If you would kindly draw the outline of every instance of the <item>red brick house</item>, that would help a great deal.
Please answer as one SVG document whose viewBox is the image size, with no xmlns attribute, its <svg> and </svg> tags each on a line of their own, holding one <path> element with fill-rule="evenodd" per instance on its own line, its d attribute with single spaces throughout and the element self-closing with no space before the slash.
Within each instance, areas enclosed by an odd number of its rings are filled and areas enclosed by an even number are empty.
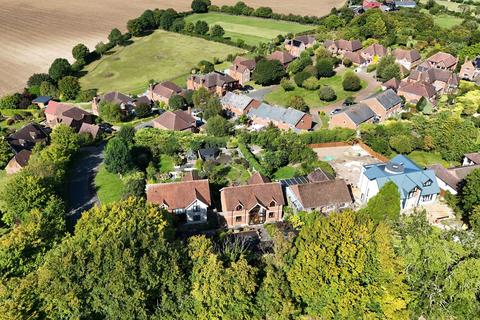
<svg viewBox="0 0 480 320">
<path fill-rule="evenodd" d="M 154 127 L 160 129 L 164 130 L 177 131 L 186 131 L 195 132 L 197 127 L 196 124 L 196 120 L 189 112 L 181 110 L 177 110 L 173 112 L 171 111 L 167 111 L 161 114 L 160 116 L 153 120 Z"/>
<path fill-rule="evenodd" d="M 155 101 L 163 102 L 166 104 L 168 104 L 170 98 L 175 95 L 179 95 L 183 93 L 183 89 L 172 82 L 168 81 L 161 83 L 150 86 L 147 92 L 147 95 L 150 100 Z"/>
<path fill-rule="evenodd" d="M 93 114 L 98 116 L 99 114 L 99 104 L 103 101 L 118 104 L 122 109 L 123 110 L 133 107 L 134 101 L 134 99 L 122 93 L 116 91 L 112 91 L 94 98 L 92 102 L 92 112 Z"/>
<path fill-rule="evenodd" d="M 340 112 L 333 115 L 332 116 L 329 124 L 330 128 L 340 127 L 345 128 L 356 130 L 361 124 L 366 123 L 372 122 L 376 116 L 374 112 L 367 104 L 363 103 L 359 103 L 346 108 Z"/>
<path fill-rule="evenodd" d="M 279 61 L 285 68 L 296 58 L 294 56 L 287 52 L 277 50 L 268 56 L 267 55 L 267 60 L 275 60 Z"/>
<path fill-rule="evenodd" d="M 334 40 L 336 41 L 328 40 L 324 41 L 324 46 L 328 51 L 334 55 L 343 56 L 347 52 L 354 52 L 358 51 L 362 49 L 362 45 L 360 41 L 358 40 L 347 40 L 342 39 L 338 40 Z"/>
<path fill-rule="evenodd" d="M 375 113 L 377 117 L 380 122 L 385 120 L 396 114 L 400 113 L 402 109 L 402 99 L 392 89 L 388 89 L 362 101 L 365 104 Z"/>
<path fill-rule="evenodd" d="M 420 62 L 421 57 L 417 50 L 415 49 L 409 50 L 398 48 L 394 50 L 393 50 L 392 54 L 395 58 L 396 62 L 397 63 L 404 67 L 405 69 L 410 70 Z"/>
<path fill-rule="evenodd" d="M 315 36 L 307 35 L 300 35 L 302 36 L 298 36 L 293 39 L 287 39 L 284 44 L 286 49 L 291 55 L 295 57 L 299 57 L 303 51 L 314 46 L 317 42 Z"/>
<path fill-rule="evenodd" d="M 434 104 L 437 96 L 437 91 L 433 85 L 425 82 L 402 82 L 397 92 L 399 95 L 404 97 L 406 101 L 410 103 L 415 104 L 423 97 L 429 101 Z"/>
<path fill-rule="evenodd" d="M 187 89 L 192 90 L 196 90 L 202 87 L 206 89 L 211 93 L 215 94 L 219 96 L 223 96 L 227 91 L 231 91 L 239 87 L 239 81 L 226 74 L 219 72 L 215 71 L 208 74 L 202 75 L 191 75 L 187 81 Z"/>
<path fill-rule="evenodd" d="M 387 55 L 388 51 L 387 50 L 383 45 L 376 43 L 375 43 L 360 51 L 361 56 L 366 60 L 366 64 L 369 64 L 373 62 L 376 62 L 383 57 Z"/>
<path fill-rule="evenodd" d="M 231 77 L 239 82 L 239 84 L 243 85 L 251 80 L 251 76 L 256 66 L 256 61 L 253 59 L 248 59 L 244 57 L 237 56 L 234 61 L 232 66 L 230 67 L 228 72 Z"/>
<path fill-rule="evenodd" d="M 231 112 L 237 116 L 246 115 L 252 108 L 256 108 L 260 106 L 261 102 L 245 95 L 233 93 L 234 92 L 227 92 L 221 100 L 222 108 L 227 111 Z"/>
<path fill-rule="evenodd" d="M 438 52 L 426 59 L 424 63 L 426 67 L 427 66 L 431 68 L 435 68 L 443 70 L 449 70 L 454 71 L 458 62 L 458 59 L 452 55 L 448 53 L 442 52 Z"/>
</svg>

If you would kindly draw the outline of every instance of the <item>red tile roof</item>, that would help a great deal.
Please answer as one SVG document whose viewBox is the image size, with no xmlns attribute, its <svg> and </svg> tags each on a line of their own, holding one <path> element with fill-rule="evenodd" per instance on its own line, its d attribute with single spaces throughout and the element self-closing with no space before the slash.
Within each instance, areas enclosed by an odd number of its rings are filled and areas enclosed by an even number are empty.
<svg viewBox="0 0 480 320">
<path fill-rule="evenodd" d="M 266 208 L 270 207 L 270 203 L 274 202 L 276 206 L 283 205 L 285 204 L 282 188 L 280 183 L 277 182 L 265 183 L 257 184 L 222 188 L 221 193 L 221 197 L 222 211 L 235 211 L 239 204 L 245 209 L 250 210 L 258 204 Z"/>
<path fill-rule="evenodd" d="M 182 209 L 186 208 L 192 204 L 196 199 L 211 207 L 211 198 L 208 180 L 204 180 L 195 180 L 178 182 L 155 184 L 150 184 L 146 186 L 147 201 L 154 204 L 163 205 L 169 210 Z"/>
<path fill-rule="evenodd" d="M 193 128 L 195 127 L 196 120 L 187 112 L 180 110 L 178 110 L 173 112 L 167 111 L 162 114 L 154 120 L 153 119 L 154 123 L 168 130 L 177 131 L 181 131 Z"/>
</svg>

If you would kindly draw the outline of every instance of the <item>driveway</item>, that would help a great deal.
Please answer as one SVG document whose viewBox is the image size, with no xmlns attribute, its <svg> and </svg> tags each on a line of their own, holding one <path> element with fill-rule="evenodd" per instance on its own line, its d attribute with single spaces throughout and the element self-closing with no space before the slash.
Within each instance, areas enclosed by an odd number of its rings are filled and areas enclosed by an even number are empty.
<svg viewBox="0 0 480 320">
<path fill-rule="evenodd" d="M 249 96 L 251 98 L 261 101 L 263 101 L 265 96 L 270 93 L 276 89 L 277 89 L 278 85 L 273 85 L 271 86 L 259 89 L 254 90 L 248 93 L 247 96 Z"/>
<path fill-rule="evenodd" d="M 105 146 L 104 142 L 98 146 L 90 146 L 81 148 L 79 158 L 75 160 L 69 173 L 69 177 L 67 185 L 68 204 L 69 206 L 68 211 L 69 211 L 68 215 L 73 225 L 80 217 L 82 212 L 91 208 L 95 205 L 99 203 L 94 184 L 94 179 L 100 165 L 104 158 L 103 151 Z"/>
</svg>

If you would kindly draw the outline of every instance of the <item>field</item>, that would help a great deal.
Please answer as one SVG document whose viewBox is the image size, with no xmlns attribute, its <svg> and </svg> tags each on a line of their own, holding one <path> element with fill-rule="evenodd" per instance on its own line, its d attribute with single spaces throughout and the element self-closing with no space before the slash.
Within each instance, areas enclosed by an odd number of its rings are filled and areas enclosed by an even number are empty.
<svg viewBox="0 0 480 320">
<path fill-rule="evenodd" d="M 209 41 L 203 39 L 162 31 L 156 31 L 151 35 L 138 39 L 132 44 L 126 47 L 117 47 L 113 53 L 86 67 L 87 75 L 81 78 L 81 84 L 84 89 L 97 88 L 101 92 L 116 90 L 121 92 L 138 94 L 146 90 L 148 81 L 152 79 L 158 81 L 179 79 L 182 75 L 185 79 L 192 69 L 200 60 L 207 60 L 211 61 L 213 57 L 224 58 L 230 53 L 240 53 L 241 49 L 223 44 Z"/>
<path fill-rule="evenodd" d="M 453 16 L 446 14 L 442 14 L 440 15 L 432 15 L 435 24 L 443 28 L 450 28 L 454 26 L 459 25 L 462 23 L 463 19 Z M 424 9 L 420 10 L 425 13 L 428 13 L 428 10 Z"/>
<path fill-rule="evenodd" d="M 92 49 L 99 41 L 105 41 L 110 30 L 116 27 L 125 30 L 126 21 L 137 16 L 147 8 L 173 8 L 180 11 L 190 10 L 191 0 L 91 0 L 78 1 L 74 0 L 39 0 L 33 1 L 1 0 L 0 13 L 0 30 L 2 30 L 2 50 L 0 54 L 0 95 L 23 88 L 29 76 L 36 72 L 46 72 L 53 59 L 60 57 L 71 58 L 71 48 L 78 43 L 83 43 Z M 285 0 L 246 0 L 247 5 L 256 7 L 269 5 L 275 12 L 322 16 L 329 13 L 332 7 L 339 7 L 345 4 L 345 0 L 298 0 L 294 2 Z M 238 0 L 213 0 L 215 5 L 234 4 Z"/>
<path fill-rule="evenodd" d="M 225 31 L 225 37 L 230 38 L 235 41 L 240 39 L 251 45 L 256 45 L 261 42 L 266 42 L 274 38 L 279 34 L 296 33 L 309 30 L 314 29 L 314 26 L 288 22 L 284 21 L 279 21 L 268 19 L 263 19 L 252 17 L 238 16 L 228 15 L 220 13 L 208 13 L 204 14 L 197 14 L 187 17 L 186 21 L 191 22 L 202 20 L 206 22 L 211 26 L 216 24 L 222 26 Z"/>
</svg>

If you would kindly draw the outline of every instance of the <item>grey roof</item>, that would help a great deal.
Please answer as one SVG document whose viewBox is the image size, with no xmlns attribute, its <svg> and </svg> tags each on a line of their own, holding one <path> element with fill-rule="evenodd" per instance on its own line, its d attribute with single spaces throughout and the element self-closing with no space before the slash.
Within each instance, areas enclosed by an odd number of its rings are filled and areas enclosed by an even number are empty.
<svg viewBox="0 0 480 320">
<path fill-rule="evenodd" d="M 295 127 L 305 114 L 305 113 L 298 110 L 292 109 L 290 108 L 286 109 L 282 107 L 276 107 L 263 103 L 257 108 L 252 110 L 247 114 L 250 116 L 254 116 L 265 119 L 274 121 L 283 122 L 288 124 Z"/>
<path fill-rule="evenodd" d="M 388 110 L 401 103 L 402 103 L 402 99 L 396 94 L 394 90 L 390 89 L 388 89 L 384 91 L 375 95 L 374 96 L 375 99 L 383 106 L 385 110 Z"/>
<path fill-rule="evenodd" d="M 236 94 L 232 92 L 227 92 L 226 94 L 221 100 L 222 105 L 228 105 L 232 106 L 241 110 L 243 110 L 250 104 L 253 99 L 245 95 L 237 94 Z"/>
<path fill-rule="evenodd" d="M 375 113 L 367 105 L 363 103 L 359 103 L 351 106 L 341 112 L 343 112 L 357 125 L 361 124 L 365 122 L 374 117 L 375 117 Z"/>
<path fill-rule="evenodd" d="M 34 103 L 40 103 L 45 104 L 49 102 L 52 98 L 53 97 L 47 96 L 40 96 L 38 97 L 31 102 Z"/>
</svg>

